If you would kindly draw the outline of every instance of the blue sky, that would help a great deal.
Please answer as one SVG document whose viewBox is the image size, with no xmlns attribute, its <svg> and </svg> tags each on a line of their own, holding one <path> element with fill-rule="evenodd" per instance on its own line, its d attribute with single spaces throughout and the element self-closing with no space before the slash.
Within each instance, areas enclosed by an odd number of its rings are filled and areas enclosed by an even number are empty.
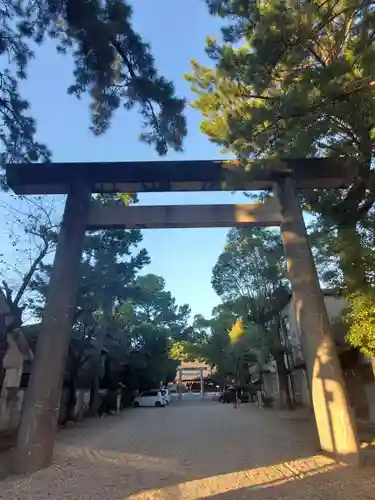
<svg viewBox="0 0 375 500">
<path fill-rule="evenodd" d="M 22 86 L 23 94 L 31 102 L 31 113 L 37 120 L 39 140 L 47 144 L 52 151 L 54 161 L 105 161 L 150 160 L 158 158 L 153 149 L 139 142 L 140 122 L 136 112 L 119 111 L 114 120 L 110 129 L 103 137 L 94 137 L 89 130 L 90 120 L 88 102 L 84 99 L 79 101 L 65 93 L 72 80 L 70 59 L 57 54 L 52 43 L 38 49 L 36 58 L 30 66 L 28 80 Z M 151 43 L 152 51 L 161 74 L 174 81 L 178 94 L 187 98 L 193 98 L 183 76 L 189 69 L 191 59 L 208 62 L 204 52 L 205 36 L 219 34 L 219 21 L 209 16 L 204 0 L 164 0 L 157 2 L 138 0 L 134 3 L 134 25 L 136 30 Z M 210 315 L 212 308 L 220 301 L 210 286 L 211 271 L 224 245 L 227 229 L 183 229 L 177 230 L 145 230 L 143 244 L 149 252 L 152 262 L 147 271 L 163 276 L 169 289 L 175 296 L 178 302 L 190 304 L 193 313 Z M 219 157 L 219 151 L 199 130 L 200 114 L 187 107 L 188 134 L 183 153 L 170 153 L 166 159 L 213 159 Z M 243 194 L 219 193 L 157 193 L 141 196 L 140 201 L 146 204 L 233 203 L 244 200 Z M 3 244 L 0 251 L 10 256 L 10 249 Z M 0 230 L 5 221 L 0 211 Z"/>
</svg>

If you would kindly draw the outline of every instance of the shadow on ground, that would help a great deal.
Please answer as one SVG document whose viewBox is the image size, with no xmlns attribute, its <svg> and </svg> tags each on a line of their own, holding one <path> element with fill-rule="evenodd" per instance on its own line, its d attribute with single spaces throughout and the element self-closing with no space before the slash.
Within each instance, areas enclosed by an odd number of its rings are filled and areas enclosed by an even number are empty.
<svg viewBox="0 0 375 500">
<path fill-rule="evenodd" d="M 346 488 L 351 491 L 350 500 L 372 498 L 367 489 L 374 491 L 373 468 L 356 470 L 337 466 L 329 459 L 317 454 L 317 444 L 313 425 L 308 414 L 267 411 L 246 405 L 236 410 L 230 406 L 212 402 L 178 403 L 169 408 L 131 410 L 120 416 L 85 422 L 70 430 L 60 432 L 55 466 L 27 477 L 10 477 L 1 483 L 0 499 L 16 498 L 20 500 L 55 498 L 95 500 L 156 499 L 205 499 L 267 498 L 274 494 L 282 498 L 291 495 L 300 499 L 330 498 L 344 500 Z"/>
<path fill-rule="evenodd" d="M 298 475 L 284 470 L 280 466 L 278 479 L 270 479 L 266 470 L 240 471 L 233 478 L 226 476 L 206 479 L 198 482 L 189 482 L 155 490 L 150 490 L 126 497 L 130 500 L 149 500 L 153 498 L 167 500 L 250 500 L 266 500 L 270 499 L 287 500 L 295 499 L 302 500 L 347 500 L 351 499 L 366 500 L 372 499 L 375 483 L 373 475 L 373 469 L 362 470 L 358 475 L 358 470 L 342 467 L 327 471 L 322 469 L 312 470 L 307 473 Z"/>
</svg>

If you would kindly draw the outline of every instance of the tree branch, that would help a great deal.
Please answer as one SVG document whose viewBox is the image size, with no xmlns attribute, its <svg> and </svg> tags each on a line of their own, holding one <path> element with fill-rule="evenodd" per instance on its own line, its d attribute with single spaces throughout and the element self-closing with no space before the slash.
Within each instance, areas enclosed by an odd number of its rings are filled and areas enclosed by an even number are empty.
<svg viewBox="0 0 375 500">
<path fill-rule="evenodd" d="M 12 296 L 13 292 L 5 280 L 3 280 L 2 283 L 4 290 L 6 298 L 6 300 L 9 306 L 11 306 L 13 302 L 12 301 Z"/>
<path fill-rule="evenodd" d="M 47 254 L 49 247 L 49 242 L 45 239 L 44 245 L 30 267 L 29 271 L 25 274 L 20 288 L 19 289 L 13 302 L 14 306 L 18 306 L 21 299 L 33 276 L 39 265 Z"/>
<path fill-rule="evenodd" d="M 122 48 L 119 42 L 117 42 L 114 38 L 110 36 L 109 38 L 111 43 L 122 59 L 129 72 L 130 76 L 134 79 L 137 79 L 137 76 L 125 52 Z M 146 99 L 146 102 L 149 108 L 151 114 L 153 118 L 158 135 L 162 138 L 162 134 L 159 127 L 159 122 L 154 110 L 153 104 L 150 99 Z"/>
</svg>

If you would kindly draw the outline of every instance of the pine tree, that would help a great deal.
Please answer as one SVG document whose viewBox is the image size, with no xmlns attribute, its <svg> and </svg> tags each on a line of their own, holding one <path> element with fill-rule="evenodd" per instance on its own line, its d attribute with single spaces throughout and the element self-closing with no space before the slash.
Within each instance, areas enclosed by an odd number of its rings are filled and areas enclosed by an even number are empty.
<svg viewBox="0 0 375 500">
<path fill-rule="evenodd" d="M 0 73 L 0 131 L 2 162 L 41 161 L 50 159 L 50 151 L 36 140 L 36 122 L 28 113 L 29 104 L 20 94 L 18 80 L 27 78 L 27 64 L 33 56 L 32 43 L 42 44 L 48 37 L 55 40 L 57 50 L 74 58 L 74 80 L 67 92 L 79 98 L 87 93 L 91 99 L 92 131 L 96 134 L 102 134 L 109 128 L 114 112 L 120 108 L 128 110 L 137 107 L 142 119 L 142 140 L 153 146 L 161 156 L 170 148 L 180 151 L 186 132 L 186 125 L 183 113 L 185 101 L 176 97 L 173 84 L 158 73 L 149 45 L 133 28 L 131 23 L 132 9 L 126 0 L 40 0 L 33 2 L 25 0 L 3 0 L 0 15 L 0 54 L 6 62 Z"/>
<path fill-rule="evenodd" d="M 194 105 L 203 115 L 202 130 L 214 142 L 233 152 L 244 162 L 265 156 L 302 157 L 310 156 L 349 157 L 355 169 L 350 172 L 354 179 L 350 187 L 342 191 L 318 190 L 304 194 L 305 208 L 324 220 L 325 227 L 335 228 L 340 245 L 339 255 L 347 288 L 351 291 L 366 288 L 367 284 L 358 225 L 372 208 L 375 200 L 374 175 L 371 166 L 374 155 L 375 125 L 375 60 L 374 39 L 375 17 L 374 2 L 362 0 L 314 1 L 277 0 L 257 2 L 250 0 L 206 0 L 211 13 L 224 18 L 223 43 L 208 38 L 206 50 L 215 65 L 214 69 L 192 62 L 193 72 L 188 78 L 197 97 Z"/>
</svg>

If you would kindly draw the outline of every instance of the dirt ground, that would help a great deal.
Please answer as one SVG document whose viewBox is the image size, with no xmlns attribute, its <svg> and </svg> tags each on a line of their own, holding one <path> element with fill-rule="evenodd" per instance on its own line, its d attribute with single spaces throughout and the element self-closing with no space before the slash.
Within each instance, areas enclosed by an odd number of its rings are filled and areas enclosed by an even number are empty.
<svg viewBox="0 0 375 500">
<path fill-rule="evenodd" d="M 250 405 L 243 405 L 237 410 L 230 405 L 200 401 L 176 403 L 166 408 L 128 410 L 119 416 L 84 422 L 77 427 L 59 433 L 55 465 L 28 477 L 9 477 L 0 483 L 0 499 L 25 500 L 59 499 L 102 500 L 193 500 L 197 499 L 222 500 L 242 499 L 261 500 L 273 499 L 324 500 L 369 500 L 375 497 L 375 468 L 367 467 L 356 469 L 336 465 L 329 459 L 316 454 L 316 444 L 310 424 L 304 416 L 264 410 Z"/>
</svg>

